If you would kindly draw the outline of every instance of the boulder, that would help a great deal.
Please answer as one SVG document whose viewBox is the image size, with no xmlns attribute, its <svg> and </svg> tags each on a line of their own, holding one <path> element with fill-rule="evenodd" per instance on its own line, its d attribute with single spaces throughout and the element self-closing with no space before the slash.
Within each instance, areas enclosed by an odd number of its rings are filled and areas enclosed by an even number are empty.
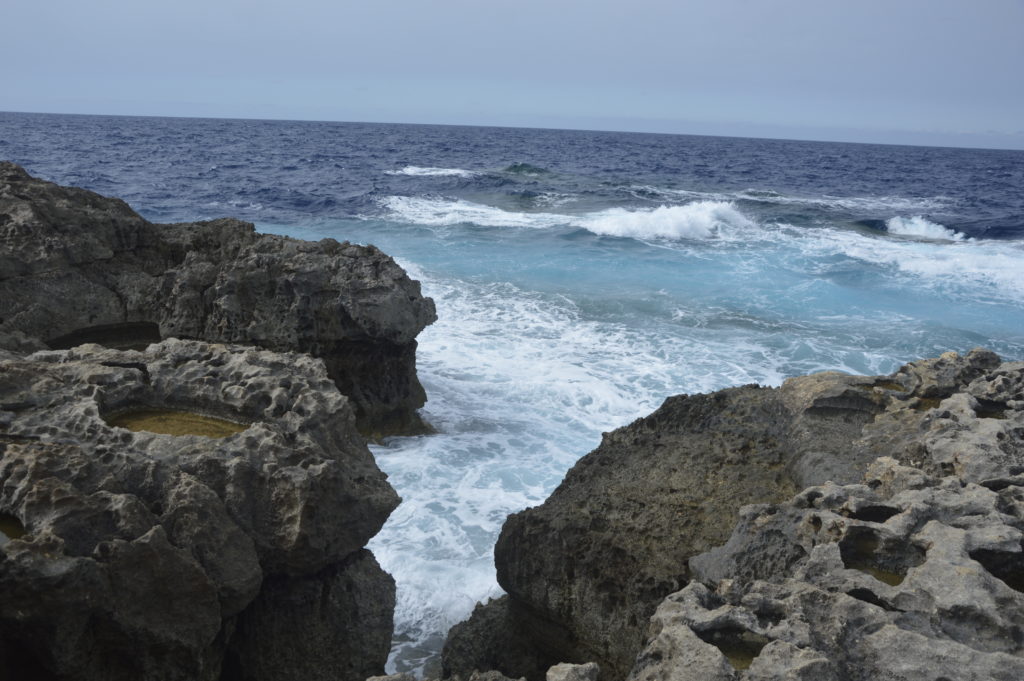
<svg viewBox="0 0 1024 681">
<path fill-rule="evenodd" d="M 371 672 L 381 673 L 389 645 L 395 585 L 363 549 L 399 501 L 357 431 L 349 399 L 339 393 L 321 361 L 308 356 L 193 341 L 168 340 L 139 351 L 120 351 L 93 344 L 0 360 L 0 580 L 0 666 L 0 672 L 33 667 L 61 679 L 219 679 L 226 649 L 245 650 L 257 639 L 263 655 L 285 659 L 297 649 L 333 673 L 331 678 L 361 681 Z M 266 604 L 278 606 L 293 635 L 266 636 Z M 196 417 L 217 417 L 218 436 L 191 434 Z M 144 420 L 146 430 L 129 430 L 133 419 L 169 418 L 177 430 Z M 246 678 L 282 678 L 262 671 Z M 315 598 L 317 609 L 299 607 Z M 337 648 L 350 651 L 339 661 Z"/>
<path fill-rule="evenodd" d="M 370 437 L 424 432 L 427 428 L 416 412 L 427 399 L 415 373 L 416 335 L 436 318 L 433 302 L 420 294 L 420 288 L 392 259 L 375 248 L 327 239 L 314 243 L 277 236 L 256 234 L 252 224 L 230 219 L 171 225 L 150 224 L 120 200 L 35 179 L 13 163 L 0 162 L 0 348 L 22 353 L 45 348 L 64 349 L 89 341 L 117 347 L 140 347 L 168 336 L 249 345 L 277 351 L 307 353 L 322 359 L 339 390 L 351 399 L 360 429 Z"/>
<path fill-rule="evenodd" d="M 453 629 L 446 647 L 444 668 L 453 674 L 493 664 L 505 674 L 540 681 L 543 669 L 558 662 L 598 662 L 604 679 L 626 678 L 645 643 L 648 622 L 661 601 L 693 579 L 689 559 L 725 542 L 739 518 L 737 509 L 748 503 L 780 503 L 809 485 L 858 483 L 873 460 L 886 455 L 935 479 L 954 473 L 967 482 L 1002 485 L 1024 473 L 1024 363 L 1002 363 L 992 352 L 978 350 L 908 364 L 891 376 L 850 376 L 833 372 L 789 379 L 780 388 L 741 387 L 710 394 L 671 397 L 654 413 L 603 437 L 601 446 L 579 460 L 544 504 L 508 517 L 495 548 L 497 576 L 509 599 L 480 607 L 464 625 Z M 768 543 L 759 556 L 764 570 L 775 575 L 804 558 L 801 545 Z M 530 650 L 534 655 L 505 655 L 505 651 Z"/>
</svg>

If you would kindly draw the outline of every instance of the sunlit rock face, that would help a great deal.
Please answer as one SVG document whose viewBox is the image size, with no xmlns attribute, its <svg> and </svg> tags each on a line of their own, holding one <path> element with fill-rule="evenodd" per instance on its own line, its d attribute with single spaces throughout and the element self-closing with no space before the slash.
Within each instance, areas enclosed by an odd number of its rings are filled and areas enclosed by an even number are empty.
<svg viewBox="0 0 1024 681">
<path fill-rule="evenodd" d="M 382 671 L 391 640 L 394 583 L 364 548 L 399 501 L 356 429 L 350 401 L 337 390 L 321 360 L 308 356 L 191 341 L 167 340 L 140 351 L 122 351 L 91 345 L 0 359 L 0 518 L 5 540 L 0 548 L 0 661 L 7 669 L 30 668 L 55 677 L 74 679 L 284 679 L 360 679 Z M 288 672 L 266 661 L 289 660 Z M 232 654 L 258 648 L 261 656 Z"/>
</svg>

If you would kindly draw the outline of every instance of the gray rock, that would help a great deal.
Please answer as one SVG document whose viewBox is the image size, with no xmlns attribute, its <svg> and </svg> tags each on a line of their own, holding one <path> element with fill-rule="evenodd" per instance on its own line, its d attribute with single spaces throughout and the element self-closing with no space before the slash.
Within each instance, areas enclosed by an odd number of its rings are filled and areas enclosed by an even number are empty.
<svg viewBox="0 0 1024 681">
<path fill-rule="evenodd" d="M 36 666 L 68 679 L 217 679 L 227 641 L 241 648 L 254 629 L 235 631 L 235 622 L 249 623 L 259 602 L 277 597 L 280 590 L 260 592 L 264 584 L 311 583 L 324 574 L 323 586 L 358 584 L 372 594 L 394 593 L 389 576 L 365 567 L 354 573 L 343 571 L 399 502 L 356 430 L 348 399 L 339 393 L 319 360 L 243 347 L 169 340 L 140 351 L 119 351 L 91 345 L 0 361 L 0 512 L 26 530 L 0 548 L 0 661 Z M 106 423 L 111 414 L 140 407 L 186 410 L 220 417 L 250 426 L 226 438 L 134 432 Z M 339 629 L 336 636 L 367 644 L 334 675 L 355 681 L 383 668 L 391 626 L 388 600 L 382 595 L 359 628 Z M 292 628 L 308 634 L 306 652 L 328 643 L 316 633 L 325 625 L 352 621 L 350 602 L 340 595 L 323 599 L 314 621 L 289 613 Z M 263 641 L 264 655 L 284 655 L 275 645 L 293 649 L 294 640 Z"/>
<path fill-rule="evenodd" d="M 566 663 L 560 663 L 549 668 L 546 674 L 546 681 L 597 681 L 599 670 L 599 666 L 595 663 L 587 663 L 582 665 Z"/>
<path fill-rule="evenodd" d="M 396 673 L 398 674 L 373 676 L 367 678 L 366 681 L 417 681 L 414 675 L 407 673 Z"/>
<path fill-rule="evenodd" d="M 468 619 L 453 626 L 446 638 L 442 652 L 442 678 L 466 678 L 478 669 L 499 670 L 513 669 L 526 678 L 545 678 L 547 670 L 561 660 L 585 661 L 586 652 L 579 649 L 577 641 L 568 637 L 565 628 L 538 619 L 518 602 L 505 595 L 486 604 L 478 604 Z"/>
<path fill-rule="evenodd" d="M 173 225 L 154 225 L 141 218 L 123 202 L 79 189 L 62 187 L 32 178 L 17 165 L 0 161 L 0 348 L 17 352 L 70 347 L 86 341 L 125 347 L 175 337 L 260 346 L 271 350 L 307 353 L 322 358 L 339 389 L 352 400 L 359 427 L 369 436 L 421 432 L 426 429 L 416 412 L 426 399 L 415 373 L 415 336 L 436 318 L 433 303 L 392 259 L 375 248 L 325 240 L 315 243 L 255 233 L 253 225 L 232 219 Z"/>
<path fill-rule="evenodd" d="M 395 591 L 394 580 L 381 569 L 369 551 L 363 549 L 341 563 L 311 577 L 271 577 L 265 580 L 260 595 L 238 619 L 229 647 L 223 679 L 260 679 L 266 681 L 319 681 L 360 680 L 380 671 L 391 647 Z"/>
<path fill-rule="evenodd" d="M 690 561 L 698 581 L 664 600 L 651 622 L 651 641 L 639 657 L 630 679 L 659 678 L 669 673 L 680 680 L 712 678 L 695 670 L 717 663 L 729 679 L 830 679 L 845 680 L 1024 679 L 1024 552 L 1024 487 L 1009 484 L 997 491 L 954 477 L 928 481 L 891 459 L 881 459 L 870 467 L 865 485 L 827 485 L 806 490 L 785 505 L 750 507 L 727 545 Z M 756 565 L 764 553 L 787 554 L 795 544 L 805 556 L 774 572 Z"/>
<path fill-rule="evenodd" d="M 505 612 L 497 617 L 476 611 L 465 627 L 453 628 L 446 650 L 459 651 L 457 663 L 445 660 L 445 669 L 486 668 L 485 661 L 505 673 L 538 680 L 541 663 L 597 661 L 608 678 L 625 678 L 644 645 L 648 621 L 661 601 L 692 578 L 689 559 L 726 542 L 734 526 L 764 521 L 757 509 L 738 514 L 744 503 L 778 504 L 809 485 L 858 483 L 873 460 L 885 455 L 914 468 L 893 469 L 879 486 L 927 485 L 954 472 L 967 482 L 1006 486 L 1024 474 L 1024 364 L 1000 362 L 992 352 L 977 349 L 962 357 L 953 353 L 907 365 L 891 376 L 857 377 L 833 372 L 789 379 L 778 390 L 751 386 L 709 394 L 671 397 L 653 414 L 605 436 L 597 449 L 582 458 L 543 505 L 509 516 L 494 551 L 498 578 L 510 601 L 482 607 Z M 781 574 L 806 557 L 807 545 L 790 539 L 795 527 L 787 522 L 757 529 L 761 539 L 743 544 L 749 561 L 728 552 L 717 565 L 695 563 L 710 577 L 733 572 L 745 581 Z M 500 649 L 537 651 L 536 655 L 505 655 Z M 811 671 L 819 663 L 796 655 Z"/>
</svg>

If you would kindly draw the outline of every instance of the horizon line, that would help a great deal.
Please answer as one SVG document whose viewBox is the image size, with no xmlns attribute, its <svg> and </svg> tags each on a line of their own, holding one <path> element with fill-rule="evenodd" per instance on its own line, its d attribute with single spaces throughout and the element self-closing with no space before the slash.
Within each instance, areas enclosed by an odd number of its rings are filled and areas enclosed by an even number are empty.
<svg viewBox="0 0 1024 681">
<path fill-rule="evenodd" d="M 751 135 L 618 129 L 598 127 L 556 127 L 548 125 L 511 125 L 491 123 L 455 123 L 355 120 L 336 120 L 321 118 L 275 118 L 255 116 L 159 114 L 100 113 L 0 110 L 0 114 L 59 116 L 113 117 L 128 118 L 164 118 L 177 119 L 309 123 L 327 123 L 357 125 L 393 125 L 482 128 L 541 130 L 571 132 L 592 132 L 599 133 L 704 137 L 832 144 L 847 144 L 860 145 L 991 151 L 1024 152 L 1024 146 L 1019 148 L 897 142 L 859 141 L 829 139 L 816 137 L 793 137 L 762 135 Z M 935 133 L 893 130 L 889 133 L 915 135 L 980 135 L 983 133 Z M 780 127 L 774 124 L 750 124 Z M 678 120 L 681 125 L 687 122 Z"/>
</svg>

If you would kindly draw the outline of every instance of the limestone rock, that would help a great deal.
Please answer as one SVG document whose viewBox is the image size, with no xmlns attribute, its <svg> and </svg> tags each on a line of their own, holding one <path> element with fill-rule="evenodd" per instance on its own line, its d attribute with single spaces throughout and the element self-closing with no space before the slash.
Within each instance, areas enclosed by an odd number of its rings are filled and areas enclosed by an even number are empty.
<svg viewBox="0 0 1024 681">
<path fill-rule="evenodd" d="M 698 580 L 664 600 L 651 622 L 651 641 L 638 658 L 630 680 L 663 678 L 688 679 L 831 679 L 838 680 L 1024 679 L 1024 550 L 1024 486 L 1007 485 L 994 489 L 953 477 L 928 481 L 890 459 L 881 459 L 870 468 L 865 485 L 825 485 L 803 491 L 786 505 L 750 507 L 727 545 L 690 561 Z M 784 568 L 766 569 L 759 564 L 763 555 L 803 555 Z M 717 668 L 716 676 L 704 673 L 704 668 Z"/>
<path fill-rule="evenodd" d="M 789 379 L 778 389 L 750 386 L 701 395 L 671 397 L 653 414 L 605 436 L 597 449 L 581 458 L 546 502 L 508 518 L 494 551 L 498 578 L 510 600 L 482 607 L 504 613 L 475 612 L 465 627 L 454 628 L 445 650 L 460 651 L 457 665 L 445 661 L 445 669 L 485 668 L 491 662 L 504 673 L 539 680 L 543 667 L 562 661 L 598 661 L 604 678 L 625 678 L 645 642 L 647 623 L 661 601 L 693 578 L 687 560 L 727 541 L 736 522 L 753 522 L 737 512 L 744 504 L 781 502 L 809 485 L 858 483 L 873 460 L 886 455 L 912 468 L 891 471 L 890 487 L 901 481 L 924 485 L 953 472 L 966 482 L 1008 486 L 1024 474 L 1024 363 L 1002 363 L 991 351 L 975 350 L 961 357 L 953 353 L 907 365 L 891 376 L 857 377 L 833 372 Z M 774 541 L 769 532 L 792 533 L 792 525 L 783 524 L 764 531 L 761 545 L 752 540 L 745 550 L 758 558 L 735 568 L 745 580 L 783 573 L 806 556 L 803 543 Z M 503 656 L 502 649 L 535 651 L 533 656 Z M 818 662 L 797 656 L 811 670 Z"/>
<path fill-rule="evenodd" d="M 595 663 L 588 663 L 579 665 L 567 663 L 560 663 L 549 668 L 546 674 L 546 681 L 596 681 L 599 673 L 599 666 Z"/>
<path fill-rule="evenodd" d="M 271 350 L 308 353 L 323 359 L 338 388 L 351 399 L 360 428 L 367 434 L 423 432 L 425 426 L 415 412 L 427 399 L 415 373 L 416 334 L 436 319 L 433 303 L 392 259 L 375 248 L 327 240 L 313 243 L 272 235 L 257 235 L 252 224 L 230 219 L 174 225 L 152 225 L 119 200 L 34 179 L 14 163 L 0 162 L 0 348 L 22 353 L 45 348 L 68 348 L 83 342 L 141 346 L 170 336 L 259 346 Z"/>
<path fill-rule="evenodd" d="M 578 650 L 578 641 L 568 637 L 565 629 L 538 619 L 519 602 L 506 595 L 483 604 L 478 604 L 468 619 L 453 626 L 446 639 L 442 652 L 442 678 L 466 678 L 478 669 L 499 670 L 514 669 L 519 674 L 528 678 L 545 678 L 547 670 L 554 664 L 553 660 L 571 660 L 582 662 L 584 653 Z"/>
<path fill-rule="evenodd" d="M 323 584 L 349 584 L 354 577 L 339 568 L 375 534 L 399 500 L 356 431 L 349 401 L 339 393 L 318 359 L 246 348 L 170 339 L 141 351 L 121 351 L 90 345 L 0 361 L 0 514 L 24 530 L 0 548 L 0 661 L 9 666 L 31 665 L 67 679 L 217 679 L 226 644 L 245 645 L 234 623 L 251 621 L 250 604 L 275 597 L 262 586 L 332 575 Z M 221 438 L 126 430 L 107 421 L 125 409 L 185 409 L 241 423 L 236 434 Z M 334 677 L 358 681 L 383 666 L 387 648 L 367 644 L 361 660 L 350 661 Z M 354 640 L 366 642 L 390 637 L 390 611 L 384 616 L 388 601 L 381 596 L 378 611 L 362 626 L 376 633 Z M 315 616 L 335 623 L 345 621 L 349 601 L 340 596 L 324 600 Z M 385 594 L 394 586 L 385 574 L 362 567 L 359 580 Z M 321 632 L 317 624 L 292 613 L 295 630 Z M 318 633 L 306 646 L 338 647 Z M 276 654 L 273 641 L 265 641 L 267 655 Z M 283 636 L 277 645 L 293 644 Z"/>
<path fill-rule="evenodd" d="M 363 549 L 338 565 L 310 577 L 271 577 L 265 581 L 259 597 L 238 619 L 236 631 L 230 643 L 223 681 L 258 679 L 265 681 L 337 681 L 341 679 L 359 680 L 379 671 L 391 648 L 395 591 L 394 580 L 381 569 L 370 552 Z"/>
</svg>

